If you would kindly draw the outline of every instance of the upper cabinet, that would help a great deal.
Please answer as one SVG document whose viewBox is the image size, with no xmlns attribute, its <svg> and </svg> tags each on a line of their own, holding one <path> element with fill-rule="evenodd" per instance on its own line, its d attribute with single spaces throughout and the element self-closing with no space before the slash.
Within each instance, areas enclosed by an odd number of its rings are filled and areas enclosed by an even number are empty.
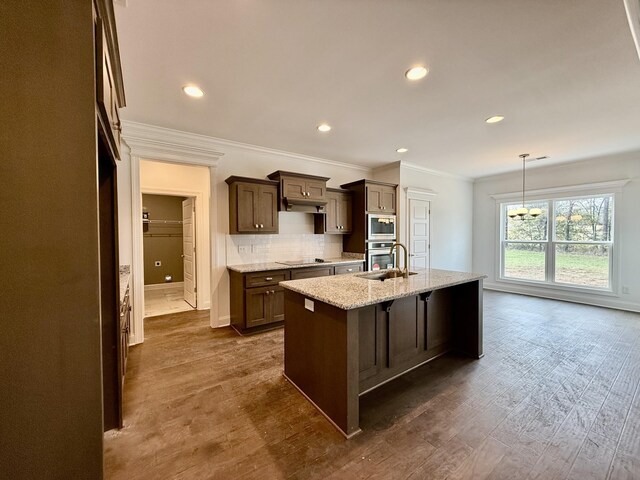
<svg viewBox="0 0 640 480">
<path fill-rule="evenodd" d="M 390 185 L 367 182 L 366 187 L 366 208 L 368 213 L 378 213 L 395 214 L 396 210 L 396 187 Z"/>
<path fill-rule="evenodd" d="M 121 125 L 119 113 L 119 109 L 125 107 L 125 100 L 117 37 L 115 26 L 115 19 L 112 2 L 104 0 L 96 0 L 95 3 L 97 15 L 95 19 L 96 49 L 96 90 L 97 112 L 100 135 L 104 137 L 113 157 L 120 160 L 120 147 Z"/>
<path fill-rule="evenodd" d="M 276 171 L 269 175 L 268 178 L 278 182 L 280 189 L 280 209 L 287 211 L 295 211 L 315 213 L 319 212 L 323 212 L 327 202 L 326 193 L 327 189 L 326 184 L 329 178 L 282 171 Z"/>
<path fill-rule="evenodd" d="M 278 233 L 278 182 L 243 177 L 231 176 L 225 180 L 229 187 L 229 234 L 247 234 Z"/>
<path fill-rule="evenodd" d="M 350 191 L 346 190 L 334 189 L 328 188 L 326 195 L 327 204 L 326 205 L 326 215 L 315 215 L 315 234 L 323 233 L 334 234 L 348 234 L 352 232 L 352 195 Z"/>
</svg>

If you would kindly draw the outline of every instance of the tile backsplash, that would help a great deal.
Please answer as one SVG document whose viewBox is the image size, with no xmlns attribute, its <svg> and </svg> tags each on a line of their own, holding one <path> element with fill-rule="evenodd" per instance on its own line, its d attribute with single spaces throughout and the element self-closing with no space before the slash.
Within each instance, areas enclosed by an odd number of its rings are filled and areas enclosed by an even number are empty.
<svg viewBox="0 0 640 480">
<path fill-rule="evenodd" d="M 245 264 L 265 262 L 288 261 L 309 258 L 319 258 L 340 257 L 342 252 L 342 235 L 327 235 L 307 233 L 283 233 L 275 235 L 226 235 L 226 247 L 227 265 Z"/>
</svg>

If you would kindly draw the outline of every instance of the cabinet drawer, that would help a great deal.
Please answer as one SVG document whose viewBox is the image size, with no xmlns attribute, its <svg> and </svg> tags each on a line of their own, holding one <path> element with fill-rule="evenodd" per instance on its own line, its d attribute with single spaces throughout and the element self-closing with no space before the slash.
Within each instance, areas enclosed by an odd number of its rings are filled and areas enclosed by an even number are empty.
<svg viewBox="0 0 640 480">
<path fill-rule="evenodd" d="M 245 275 L 245 286 L 246 288 L 263 286 L 276 285 L 280 282 L 290 279 L 289 271 L 269 271 L 265 272 L 259 272 Z"/>
<path fill-rule="evenodd" d="M 339 265 L 335 266 L 335 275 L 337 275 L 358 272 L 362 272 L 363 270 L 363 265 L 362 263 L 359 263 L 355 264 Z"/>
<path fill-rule="evenodd" d="M 327 276 L 333 275 L 333 266 L 327 266 L 329 267 L 313 268 L 304 268 L 292 271 L 291 278 L 292 280 L 318 277 Z"/>
</svg>

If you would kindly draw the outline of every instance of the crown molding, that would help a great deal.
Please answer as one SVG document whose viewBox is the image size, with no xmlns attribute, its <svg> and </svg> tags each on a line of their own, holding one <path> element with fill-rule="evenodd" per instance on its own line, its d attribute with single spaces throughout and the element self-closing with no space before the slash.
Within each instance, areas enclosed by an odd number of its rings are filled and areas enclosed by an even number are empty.
<svg viewBox="0 0 640 480">
<path fill-rule="evenodd" d="M 473 178 L 451 173 L 429 168 L 403 161 L 400 161 L 401 166 L 409 169 L 426 173 L 437 176 L 448 178 L 452 178 L 472 183 L 475 182 Z"/>
<path fill-rule="evenodd" d="M 602 182 L 576 185 L 553 187 L 542 189 L 526 190 L 526 197 L 535 197 L 554 194 L 567 194 L 581 192 L 590 192 L 597 191 L 603 193 L 614 193 L 621 190 L 631 179 L 623 179 L 619 180 Z M 522 196 L 522 191 L 515 192 L 490 194 L 489 196 L 497 200 L 509 199 Z"/>
<path fill-rule="evenodd" d="M 130 121 L 122 121 L 122 140 L 130 150 L 130 155 L 145 159 L 182 163 L 197 164 L 211 166 L 216 166 L 219 158 L 224 155 L 210 139 L 209 137 Z"/>
<path fill-rule="evenodd" d="M 409 196 L 435 196 L 439 193 L 432 190 L 423 189 L 411 187 L 404 187 L 405 193 Z"/>
<path fill-rule="evenodd" d="M 224 151 L 230 148 L 280 156 L 299 160 L 355 170 L 368 173 L 373 170 L 369 167 L 361 166 L 265 147 L 198 134 L 130 121 L 122 121 L 123 127 L 122 137 L 135 155 L 143 157 L 149 153 L 149 148 L 156 146 L 163 148 L 165 152 L 171 152 L 175 155 L 181 154 L 191 157 L 207 158 L 216 161 L 224 155 Z M 181 161 L 178 159 L 169 159 L 166 161 Z"/>
</svg>

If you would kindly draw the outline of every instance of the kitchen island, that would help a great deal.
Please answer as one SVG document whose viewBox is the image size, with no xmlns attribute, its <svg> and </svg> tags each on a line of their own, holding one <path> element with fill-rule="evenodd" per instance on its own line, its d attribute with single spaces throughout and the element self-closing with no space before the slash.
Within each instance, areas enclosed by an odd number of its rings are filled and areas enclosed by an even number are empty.
<svg viewBox="0 0 640 480">
<path fill-rule="evenodd" d="M 372 272 L 280 282 L 285 291 L 285 377 L 348 438 L 359 432 L 359 396 L 415 368 L 448 352 L 455 351 L 473 358 L 480 358 L 483 354 L 482 325 L 482 274 L 429 269 L 406 278 L 372 279 Z"/>
</svg>

